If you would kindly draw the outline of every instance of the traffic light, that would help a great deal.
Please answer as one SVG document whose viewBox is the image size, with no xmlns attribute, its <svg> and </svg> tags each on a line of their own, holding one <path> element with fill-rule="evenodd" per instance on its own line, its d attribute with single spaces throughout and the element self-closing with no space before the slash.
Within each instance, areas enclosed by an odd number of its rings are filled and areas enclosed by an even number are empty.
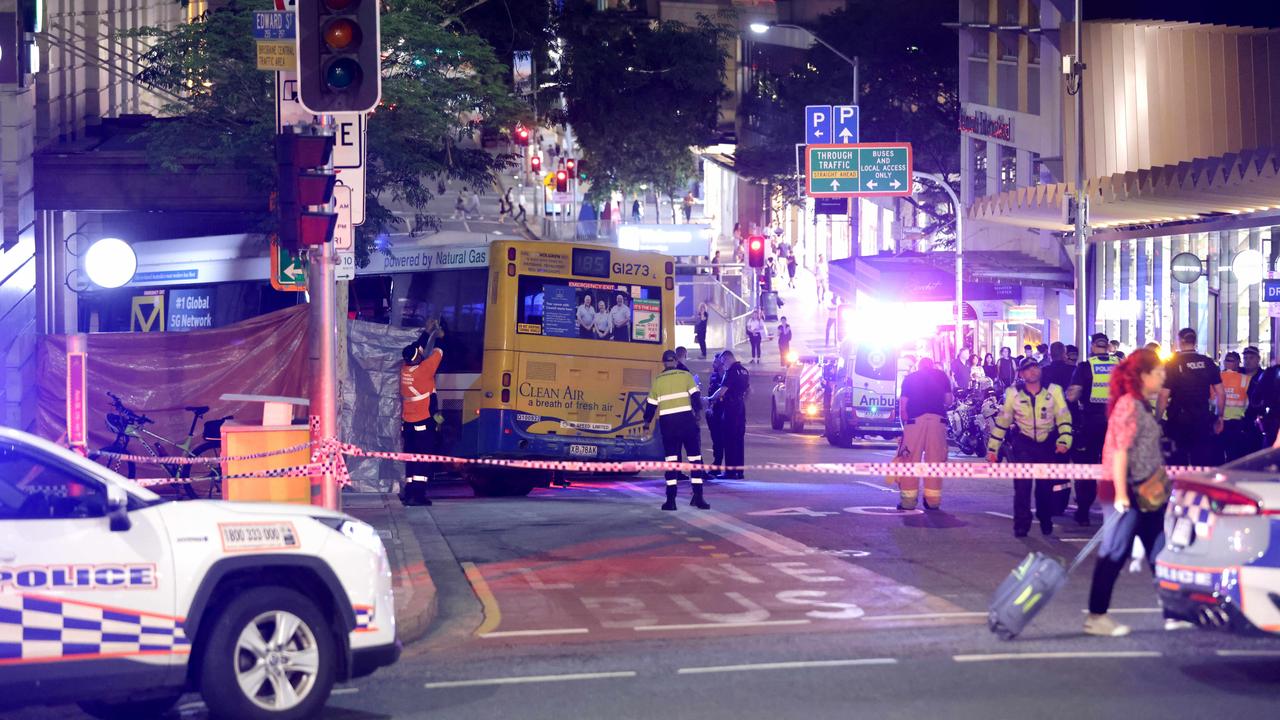
<svg viewBox="0 0 1280 720">
<path fill-rule="evenodd" d="M 565 168 L 570 179 L 576 179 L 576 161 L 572 158 L 568 158 L 566 161 Z"/>
<path fill-rule="evenodd" d="M 513 138 L 516 145 L 521 146 L 529 146 L 530 133 L 528 129 L 522 125 L 517 125 L 514 129 L 513 134 Z"/>
<path fill-rule="evenodd" d="M 299 99 L 304 108 L 315 114 L 372 111 L 380 100 L 380 49 L 379 4 L 377 0 L 297 0 L 297 43 Z"/>
<path fill-rule="evenodd" d="M 587 180 L 587 173 L 586 169 L 585 162 L 581 160 L 577 160 L 577 177 L 579 181 L 583 181 Z"/>
<path fill-rule="evenodd" d="M 535 155 L 530 158 L 530 168 L 531 172 L 536 173 L 540 173 L 542 166 L 542 162 L 540 156 Z"/>
<path fill-rule="evenodd" d="M 748 238 L 747 243 L 747 249 L 748 265 L 753 268 L 762 268 L 765 263 L 765 240 L 764 236 L 754 235 Z"/>
<path fill-rule="evenodd" d="M 281 244 L 291 250 L 325 243 L 332 239 L 338 215 L 327 207 L 332 200 L 337 177 L 330 166 L 335 137 L 332 133 L 312 132 L 287 132 L 277 136 L 277 165 L 278 169 L 277 204 L 279 223 L 278 235 Z M 321 210 L 313 209 L 317 206 L 324 206 Z"/>
<path fill-rule="evenodd" d="M 561 192 L 567 192 L 568 186 L 568 173 L 562 169 L 557 171 L 555 175 L 556 185 L 556 191 Z"/>
</svg>

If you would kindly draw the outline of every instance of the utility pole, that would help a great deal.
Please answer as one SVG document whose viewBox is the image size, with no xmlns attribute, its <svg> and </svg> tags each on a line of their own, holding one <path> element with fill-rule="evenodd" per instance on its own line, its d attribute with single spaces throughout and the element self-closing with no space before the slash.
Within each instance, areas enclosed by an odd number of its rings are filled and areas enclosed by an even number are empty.
<svg viewBox="0 0 1280 720">
<path fill-rule="evenodd" d="M 1075 281 L 1076 344 L 1082 349 L 1089 333 L 1087 309 L 1087 253 L 1089 230 L 1089 200 L 1084 190 L 1085 172 L 1083 82 L 1083 76 L 1086 66 L 1082 60 L 1082 0 L 1074 0 L 1074 40 L 1073 55 L 1064 59 L 1064 71 L 1067 75 L 1067 91 L 1074 99 L 1076 160 L 1075 165 L 1075 238 L 1077 259 Z"/>
</svg>

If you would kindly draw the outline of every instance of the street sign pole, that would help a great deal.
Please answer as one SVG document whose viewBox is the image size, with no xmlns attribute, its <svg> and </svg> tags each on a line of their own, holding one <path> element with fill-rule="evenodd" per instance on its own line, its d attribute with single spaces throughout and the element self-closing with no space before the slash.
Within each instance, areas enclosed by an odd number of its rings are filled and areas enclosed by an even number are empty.
<svg viewBox="0 0 1280 720">
<path fill-rule="evenodd" d="M 336 253 L 333 241 L 310 248 L 308 255 L 310 259 L 308 277 L 311 375 L 310 384 L 310 414 L 315 420 L 312 430 L 312 442 L 338 439 L 337 414 L 336 330 Z M 339 497 L 336 476 L 331 465 L 326 464 L 325 468 L 311 479 L 312 503 L 333 510 L 339 509 Z M 333 116 L 319 116 L 321 126 L 332 129 L 334 124 Z"/>
</svg>

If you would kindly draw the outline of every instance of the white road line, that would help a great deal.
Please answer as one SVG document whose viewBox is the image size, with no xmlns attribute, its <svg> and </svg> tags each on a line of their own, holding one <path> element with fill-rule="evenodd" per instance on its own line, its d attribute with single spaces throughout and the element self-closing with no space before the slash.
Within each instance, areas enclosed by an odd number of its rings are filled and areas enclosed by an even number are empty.
<svg viewBox="0 0 1280 720">
<path fill-rule="evenodd" d="M 953 656 L 953 660 L 960 663 L 1017 660 L 1087 659 L 1097 659 L 1152 658 L 1161 657 L 1163 653 L 1156 651 L 1079 651 L 1075 652 L 1002 653 L 971 655 L 959 655 Z"/>
<path fill-rule="evenodd" d="M 810 619 L 795 619 L 791 620 L 782 620 L 736 623 L 709 623 L 641 626 L 634 626 L 634 631 L 653 631 L 715 629 L 733 629 L 755 627 L 784 626 L 810 624 Z"/>
<path fill-rule="evenodd" d="M 564 628 L 560 629 L 546 629 L 503 631 L 488 632 L 479 636 L 481 638 L 495 638 L 528 637 L 558 635 L 585 634 L 589 633 L 589 628 Z"/>
<path fill-rule="evenodd" d="M 720 666 L 710 666 L 679 668 L 676 674 L 701 674 L 742 671 L 795 669 L 879 665 L 892 665 L 898 662 L 895 658 L 862 658 L 856 659 L 814 661 L 797 661 Z"/>
<path fill-rule="evenodd" d="M 968 611 L 950 612 L 915 614 L 886 615 L 876 616 L 861 616 L 861 621 L 891 621 L 945 619 L 968 618 L 988 618 L 988 612 Z"/>
<path fill-rule="evenodd" d="M 1059 538 L 1062 542 L 1075 543 L 1086 543 L 1092 538 L 1083 538 L 1065 537 L 1063 538 Z"/>
<path fill-rule="evenodd" d="M 994 511 L 984 511 L 986 514 L 997 517 L 1010 520 L 1014 519 L 1012 515 L 1007 514 Z"/>
<path fill-rule="evenodd" d="M 353 687 L 349 687 L 347 688 L 336 688 L 331 691 L 331 695 L 346 695 L 355 694 L 359 692 L 359 688 Z"/>
<path fill-rule="evenodd" d="M 1215 654 L 1222 657 L 1280 657 L 1280 650 L 1260 650 L 1238 649 L 1218 649 Z"/>
<path fill-rule="evenodd" d="M 635 677 L 637 673 L 633 671 L 619 671 L 615 672 L 584 673 L 556 675 L 524 676 L 467 680 L 433 682 L 424 684 L 424 689 L 437 689 L 501 685 L 508 685 L 534 683 Z"/>
<path fill-rule="evenodd" d="M 1109 614 L 1135 614 L 1158 613 L 1162 612 L 1162 608 L 1156 607 L 1151 608 L 1110 608 L 1108 611 Z M 1082 609 L 1081 614 L 1088 614 L 1088 609 Z"/>
<path fill-rule="evenodd" d="M 855 483 L 861 485 L 885 492 L 898 492 L 892 488 L 879 484 L 867 481 L 855 481 Z"/>
</svg>

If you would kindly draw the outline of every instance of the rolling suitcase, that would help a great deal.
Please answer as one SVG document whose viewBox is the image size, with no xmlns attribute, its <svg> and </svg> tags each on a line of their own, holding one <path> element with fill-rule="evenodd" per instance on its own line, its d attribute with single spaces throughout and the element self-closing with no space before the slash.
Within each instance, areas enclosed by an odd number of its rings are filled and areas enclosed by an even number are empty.
<svg viewBox="0 0 1280 720">
<path fill-rule="evenodd" d="M 1056 593 L 1065 583 L 1067 576 L 1079 566 L 1100 543 L 1106 529 L 1118 519 L 1120 515 L 1114 515 L 1089 541 L 1079 552 L 1068 567 L 1064 568 L 1061 562 L 1040 552 L 1030 553 L 1010 574 L 996 590 L 989 609 L 988 624 L 990 630 L 1004 640 L 1010 640 L 1017 636 L 1051 600 Z"/>
</svg>

